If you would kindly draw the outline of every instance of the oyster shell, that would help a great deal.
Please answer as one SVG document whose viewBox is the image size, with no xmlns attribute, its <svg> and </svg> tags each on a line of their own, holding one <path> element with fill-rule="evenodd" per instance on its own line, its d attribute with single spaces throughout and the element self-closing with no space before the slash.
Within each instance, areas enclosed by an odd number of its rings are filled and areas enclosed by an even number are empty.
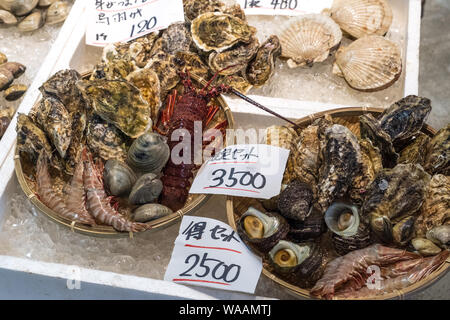
<svg viewBox="0 0 450 320">
<path fill-rule="evenodd" d="M 235 89 L 243 94 L 247 94 L 248 92 L 252 87 L 252 85 L 242 76 L 235 74 L 236 75 L 224 76 L 219 76 L 216 81 L 216 85 L 223 84 L 227 86 L 229 86 Z"/>
<path fill-rule="evenodd" d="M 281 239 L 285 238 L 289 231 L 289 226 L 285 219 L 277 213 L 269 212 L 264 213 L 258 210 L 253 207 L 249 207 L 247 211 L 238 219 L 236 228 L 239 235 L 243 241 L 250 244 L 263 253 L 267 252 Z"/>
<path fill-rule="evenodd" d="M 50 96 L 44 96 L 34 115 L 37 124 L 44 130 L 61 157 L 63 159 L 70 144 L 72 133 L 72 119 L 65 107 L 57 98 Z"/>
<path fill-rule="evenodd" d="M 399 155 L 398 163 L 416 163 L 424 166 L 425 161 L 425 157 L 427 153 L 428 147 L 430 143 L 431 139 L 429 136 L 421 132 L 419 132 L 416 136 L 412 143 L 411 143 L 402 150 Z"/>
<path fill-rule="evenodd" d="M 243 10 L 239 4 L 235 4 L 230 6 L 229 6 L 222 10 L 224 14 L 225 13 L 234 16 L 241 19 L 241 20 L 246 21 L 246 18 L 244 10 Z"/>
<path fill-rule="evenodd" d="M 373 34 L 383 36 L 388 31 L 391 24 L 393 16 L 391 8 L 387 0 L 334 0 L 331 9 L 331 17 L 341 28 L 343 30 L 355 38 L 360 38 L 364 36 Z"/>
<path fill-rule="evenodd" d="M 143 175 L 137 180 L 132 189 L 129 195 L 129 202 L 132 204 L 141 205 L 153 202 L 158 198 L 163 188 L 163 184 L 156 174 L 152 173 L 148 173 Z"/>
<path fill-rule="evenodd" d="M 243 70 L 247 67 L 248 62 L 254 57 L 259 47 L 259 42 L 257 38 L 253 37 L 251 41 L 247 43 L 238 44 L 229 49 L 219 52 L 212 52 L 209 56 L 208 62 L 209 66 L 215 74 L 217 72 L 222 75 L 230 75 L 234 74 Z"/>
<path fill-rule="evenodd" d="M 189 30 L 186 26 L 184 22 L 179 23 L 174 23 L 169 26 L 162 34 L 161 39 L 162 50 L 167 53 L 172 55 L 179 51 L 189 51 L 191 47 L 192 43 L 192 38 Z"/>
<path fill-rule="evenodd" d="M 272 249 L 268 254 L 270 264 L 280 276 L 292 283 L 297 284 L 305 288 L 311 287 L 323 274 L 322 266 L 323 254 L 319 246 L 313 243 L 300 243 L 298 244 L 284 240 L 280 240 Z"/>
<path fill-rule="evenodd" d="M 433 176 L 427 187 L 420 215 L 417 218 L 415 225 L 415 231 L 417 236 L 424 237 L 428 231 L 437 226 L 442 225 L 447 221 L 450 223 L 450 177 L 440 174 L 438 174 Z"/>
<path fill-rule="evenodd" d="M 132 144 L 128 151 L 128 155 L 127 162 L 134 168 L 140 171 L 144 172 L 159 173 L 167 162 L 170 156 L 170 150 L 165 137 L 153 132 L 146 132 L 137 138 Z"/>
<path fill-rule="evenodd" d="M 264 85 L 272 76 L 274 72 L 275 68 L 275 62 L 277 58 L 281 55 L 281 45 L 278 36 L 272 35 L 261 45 L 257 52 L 255 57 L 248 65 L 246 72 L 246 79 L 253 85 L 257 87 Z"/>
<path fill-rule="evenodd" d="M 150 115 L 153 123 L 156 123 L 159 110 L 161 106 L 160 93 L 160 84 L 158 76 L 153 70 L 148 68 L 144 68 L 135 71 L 129 74 L 126 79 L 128 81 L 135 86 L 140 90 L 141 95 L 148 104 L 150 109 Z"/>
<path fill-rule="evenodd" d="M 11 121 L 11 118 L 6 116 L 0 116 L 0 139 L 2 138 L 6 131 Z"/>
<path fill-rule="evenodd" d="M 112 124 L 108 123 L 98 116 L 94 114 L 95 115 L 90 116 L 87 127 L 86 140 L 88 146 L 95 156 L 100 156 L 103 160 L 116 159 L 121 161 L 125 161 L 127 155 L 126 150 L 126 144 L 128 141 L 127 137 L 118 129 Z"/>
<path fill-rule="evenodd" d="M 143 223 L 158 219 L 169 215 L 173 213 L 171 209 L 163 205 L 156 203 L 149 203 L 151 204 L 146 204 L 139 207 L 133 211 L 132 216 L 133 221 L 139 222 L 143 222 Z"/>
<path fill-rule="evenodd" d="M 135 63 L 131 59 L 126 58 L 122 59 L 112 59 L 101 63 L 95 66 L 90 78 L 90 80 L 106 79 L 107 80 L 121 80 L 125 79 L 128 75 L 136 69 Z"/>
<path fill-rule="evenodd" d="M 338 25 L 328 16 L 321 14 L 306 14 L 292 19 L 285 25 L 281 28 L 282 32 L 279 37 L 281 43 L 282 51 L 281 55 L 288 59 L 287 63 L 290 68 L 305 66 L 310 66 L 314 63 L 323 61 L 327 58 L 331 51 L 338 47 L 342 38 L 342 33 Z"/>
<path fill-rule="evenodd" d="M 251 43 L 256 32 L 255 28 L 250 26 L 244 21 L 234 16 L 217 12 L 208 12 L 200 15 L 192 21 L 191 28 L 192 37 L 197 47 L 204 51 L 209 51 L 213 50 L 217 52 L 223 51 L 231 47 L 240 42 L 247 43 Z"/>
<path fill-rule="evenodd" d="M 367 192 L 362 208 L 362 216 L 365 222 L 370 222 L 371 228 L 384 242 L 391 243 L 394 241 L 393 234 L 393 225 L 406 217 L 415 215 L 421 207 L 424 199 L 426 187 L 430 180 L 429 175 L 423 170 L 421 166 L 413 164 L 400 164 L 391 169 L 384 169 L 380 171 L 374 180 L 369 186 Z"/>
<path fill-rule="evenodd" d="M 415 216 L 407 216 L 395 224 L 392 229 L 392 235 L 393 241 L 396 245 L 400 246 L 404 246 L 413 238 L 414 234 L 414 225 L 416 218 Z"/>
<path fill-rule="evenodd" d="M 210 12 L 221 11 L 224 9 L 224 5 L 221 1 L 215 0 L 183 0 L 184 9 L 185 17 L 187 21 L 192 21 L 200 15 L 204 13 Z"/>
<path fill-rule="evenodd" d="M 348 47 L 341 47 L 336 53 L 336 60 L 333 69 L 333 73 L 339 76 L 343 76 L 348 84 L 354 89 L 362 91 L 376 91 L 384 89 L 391 85 L 399 78 L 402 71 L 402 63 L 401 50 L 397 44 L 381 36 L 374 35 L 363 37 L 353 42 Z"/>
<path fill-rule="evenodd" d="M 158 76 L 160 83 L 160 90 L 161 88 L 160 97 L 161 101 L 164 101 L 169 91 L 176 87 L 180 80 L 178 73 L 178 69 L 173 55 L 170 55 L 159 50 L 156 54 L 154 54 L 148 62 L 145 68 L 149 68 L 153 70 Z"/>
<path fill-rule="evenodd" d="M 209 77 L 209 68 L 196 53 L 185 51 L 178 51 L 175 55 L 175 59 L 174 61 L 180 70 L 187 70 L 190 74 L 194 74 L 206 81 Z"/>
<path fill-rule="evenodd" d="M 81 80 L 77 82 L 77 86 L 82 93 L 90 108 L 106 121 L 113 124 L 131 138 L 135 138 L 141 135 L 147 128 L 151 124 L 149 104 L 143 99 L 138 89 L 127 81 L 117 80 Z"/>
<path fill-rule="evenodd" d="M 105 164 L 104 168 L 103 177 L 106 189 L 109 195 L 116 196 L 127 196 L 130 192 L 137 179 L 135 173 L 124 163 L 116 159 L 109 159 Z"/>
<path fill-rule="evenodd" d="M 356 176 L 362 171 L 362 161 L 361 150 L 357 139 L 353 133 L 347 128 L 339 124 L 335 124 L 325 130 L 325 145 L 322 151 L 323 161 L 320 169 L 320 173 L 318 197 L 318 203 L 322 211 L 325 212 L 331 203 L 345 195 L 349 189 L 355 176 Z"/>
<path fill-rule="evenodd" d="M 72 131 L 71 142 L 68 149 L 66 153 L 66 157 L 64 160 L 65 170 L 69 175 L 73 175 L 76 165 L 81 158 L 81 154 L 83 149 L 86 144 L 85 130 L 87 125 L 87 118 L 85 109 L 84 104 L 81 104 L 78 110 L 71 114 L 72 118 Z"/>
<path fill-rule="evenodd" d="M 429 150 L 426 156 L 425 163 L 425 168 L 428 172 L 432 174 L 436 174 L 441 173 L 445 175 L 450 175 L 450 123 L 447 126 L 439 130 L 435 136 L 431 140 L 429 146 Z"/>
<path fill-rule="evenodd" d="M 308 217 L 311 212 L 313 200 L 313 192 L 310 186 L 298 180 L 292 180 L 284 190 L 280 193 L 278 201 L 278 208 L 280 213 L 286 218 L 294 220 L 303 221 Z"/>
</svg>

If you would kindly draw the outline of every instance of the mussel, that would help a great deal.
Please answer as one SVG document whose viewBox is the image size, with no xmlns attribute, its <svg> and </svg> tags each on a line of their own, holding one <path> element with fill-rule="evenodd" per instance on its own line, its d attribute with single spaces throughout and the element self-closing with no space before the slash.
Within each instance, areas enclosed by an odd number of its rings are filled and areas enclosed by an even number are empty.
<svg viewBox="0 0 450 320">
<path fill-rule="evenodd" d="M 159 173 L 165 165 L 169 158 L 170 154 L 170 149 L 164 137 L 158 133 L 150 132 L 146 132 L 136 139 L 131 146 L 128 152 L 128 163 L 134 168 L 143 172 Z"/>
<path fill-rule="evenodd" d="M 136 175 L 133 171 L 129 166 L 122 162 L 116 159 L 109 159 L 106 163 L 104 169 L 104 174 L 103 174 L 105 185 L 107 189 L 109 194 L 113 196 L 125 196 L 129 194 L 133 186 L 137 179 Z"/>
<path fill-rule="evenodd" d="M 14 84 L 9 87 L 9 88 L 5 90 L 4 95 L 5 99 L 8 101 L 14 101 L 20 98 L 21 98 L 28 88 L 26 85 L 18 84 Z"/>
<path fill-rule="evenodd" d="M 271 249 L 268 255 L 270 264 L 280 276 L 291 282 L 307 288 L 313 285 L 322 276 L 322 268 L 321 268 L 323 256 L 322 252 L 319 246 L 313 243 L 294 243 L 289 241 L 281 240 Z"/>
<path fill-rule="evenodd" d="M 300 221 L 304 221 L 310 213 L 312 208 L 313 196 L 313 192 L 310 186 L 304 183 L 297 180 L 294 180 L 281 192 L 278 201 L 278 208 L 281 214 L 286 218 Z"/>
<path fill-rule="evenodd" d="M 241 216 L 237 223 L 237 231 L 240 237 L 246 242 L 250 244 L 263 253 L 267 252 L 281 239 L 285 238 L 289 231 L 289 226 L 286 220 L 278 214 L 273 212 L 268 212 L 264 213 L 258 210 L 253 207 L 249 207 L 247 211 Z"/>
<path fill-rule="evenodd" d="M 134 185 L 129 195 L 129 203 L 134 204 L 140 205 L 150 203 L 155 201 L 159 196 L 163 188 L 163 184 L 156 174 L 152 173 L 147 173 L 149 174 L 145 174 L 138 179 Z"/>
<path fill-rule="evenodd" d="M 149 203 L 139 207 L 133 211 L 132 216 L 133 221 L 145 223 L 154 220 L 164 217 L 168 215 L 172 214 L 172 210 L 166 206 L 156 203 Z"/>
</svg>

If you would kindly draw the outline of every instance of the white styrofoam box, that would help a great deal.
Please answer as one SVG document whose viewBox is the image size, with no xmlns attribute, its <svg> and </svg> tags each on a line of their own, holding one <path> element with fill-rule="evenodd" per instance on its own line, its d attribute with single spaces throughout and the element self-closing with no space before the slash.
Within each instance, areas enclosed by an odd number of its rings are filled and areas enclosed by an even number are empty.
<svg viewBox="0 0 450 320">
<path fill-rule="evenodd" d="M 38 88 L 50 75 L 64 68 L 74 68 L 80 72 L 89 71 L 101 58 L 101 49 L 84 45 L 85 21 L 84 17 L 86 1 L 77 0 L 56 41 L 18 109 L 19 112 L 27 113 L 40 96 Z M 235 293 L 226 293 L 218 290 L 190 287 L 159 280 L 88 269 L 83 269 L 83 282 L 89 283 L 92 287 L 90 294 L 95 298 L 109 297 L 114 290 L 119 289 L 131 292 L 129 297 L 159 298 L 161 297 L 177 299 L 183 298 L 194 299 L 218 299 L 263 298 L 261 297 Z M 403 95 L 418 94 L 418 77 L 421 0 L 391 0 L 396 22 L 404 27 L 404 75 L 402 87 Z M 31 283 L 38 283 L 45 279 L 67 279 L 70 266 L 53 263 L 44 263 L 5 255 L 0 257 L 0 274 L 16 274 L 7 280 L 13 284 L 15 278 L 24 277 Z M 14 155 L 16 118 L 15 116 L 0 144 L 0 211 L 0 228 L 4 219 L 7 200 L 17 187 L 17 180 L 14 173 Z M 346 106 L 319 102 L 303 101 L 257 96 L 250 96 L 254 99 L 272 110 L 292 119 L 300 118 L 313 113 Z M 248 128 L 262 128 L 275 124 L 280 124 L 284 122 L 236 98 L 226 97 L 228 104 L 233 112 L 237 127 Z M 45 296 L 49 293 L 36 284 L 36 296 Z M 274 290 L 268 286 L 263 296 L 274 297 Z M 210 212 L 200 208 L 197 215 L 210 216 Z M 64 288 L 60 288 L 60 295 L 72 297 Z M 225 204 L 216 207 L 225 215 Z M 0 298 L 4 295 L 0 287 Z M 212 197 L 211 202 L 218 198 Z"/>
</svg>

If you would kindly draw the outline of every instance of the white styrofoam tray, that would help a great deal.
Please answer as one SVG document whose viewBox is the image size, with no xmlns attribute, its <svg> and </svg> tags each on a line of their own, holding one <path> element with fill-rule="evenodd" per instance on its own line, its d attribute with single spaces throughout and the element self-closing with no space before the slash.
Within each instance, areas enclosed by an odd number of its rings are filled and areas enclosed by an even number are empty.
<svg viewBox="0 0 450 320">
<path fill-rule="evenodd" d="M 84 45 L 84 18 L 86 1 L 77 0 L 56 41 L 19 107 L 18 112 L 27 113 L 40 96 L 38 88 L 48 77 L 59 70 L 66 68 L 73 68 L 81 72 L 90 70 L 100 59 L 101 49 Z M 255 298 L 255 296 L 233 293 L 228 293 L 212 290 L 198 289 L 164 281 L 89 269 L 83 269 L 81 281 L 91 284 L 94 288 L 90 294 L 96 298 L 109 297 L 112 291 L 118 288 L 122 290 L 131 290 L 130 297 L 135 297 L 137 292 L 143 293 L 143 298 L 172 298 L 207 299 L 222 298 L 226 299 Z M 403 25 L 404 37 L 404 74 L 402 88 L 404 95 L 418 94 L 418 86 L 420 23 L 421 0 L 392 0 L 391 2 L 397 22 Z M 42 263 L 38 261 L 4 255 L 0 257 L 0 276 L 9 272 L 16 274 L 16 278 L 25 277 L 30 283 L 42 281 L 42 277 L 53 279 L 69 279 L 71 266 L 52 263 Z M 0 143 L 0 213 L 0 229 L 5 217 L 7 199 L 18 188 L 14 172 L 14 155 L 16 115 Z M 256 101 L 289 118 L 296 119 L 317 112 L 346 106 L 341 105 L 308 101 L 303 101 L 257 96 L 252 96 Z M 263 128 L 273 124 L 279 124 L 283 122 L 240 100 L 228 97 L 227 101 L 234 115 L 237 127 L 246 128 Z M 267 284 L 262 296 L 275 297 L 283 297 L 272 292 L 277 292 Z M 198 216 L 211 216 L 211 211 L 199 209 Z M 36 296 L 49 293 L 45 290 L 37 286 Z M 216 206 L 222 213 L 225 220 L 225 205 Z M 68 291 L 61 287 L 61 296 L 66 296 Z M 224 198 L 212 197 L 210 202 L 222 200 Z M 105 286 L 105 290 L 95 290 L 96 286 Z M 8 281 L 14 283 L 14 277 L 8 277 Z M 0 287 L 0 298 L 2 293 Z"/>
</svg>

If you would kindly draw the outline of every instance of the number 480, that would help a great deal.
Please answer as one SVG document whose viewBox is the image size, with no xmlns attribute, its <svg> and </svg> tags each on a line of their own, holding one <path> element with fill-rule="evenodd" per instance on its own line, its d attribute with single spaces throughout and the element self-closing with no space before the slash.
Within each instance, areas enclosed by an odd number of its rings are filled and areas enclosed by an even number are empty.
<svg viewBox="0 0 450 320">
<path fill-rule="evenodd" d="M 298 4 L 297 0 L 272 0 L 271 3 L 271 4 L 273 7 L 273 9 L 277 9 L 277 7 L 280 9 L 288 9 L 292 10 L 296 9 Z"/>
</svg>

